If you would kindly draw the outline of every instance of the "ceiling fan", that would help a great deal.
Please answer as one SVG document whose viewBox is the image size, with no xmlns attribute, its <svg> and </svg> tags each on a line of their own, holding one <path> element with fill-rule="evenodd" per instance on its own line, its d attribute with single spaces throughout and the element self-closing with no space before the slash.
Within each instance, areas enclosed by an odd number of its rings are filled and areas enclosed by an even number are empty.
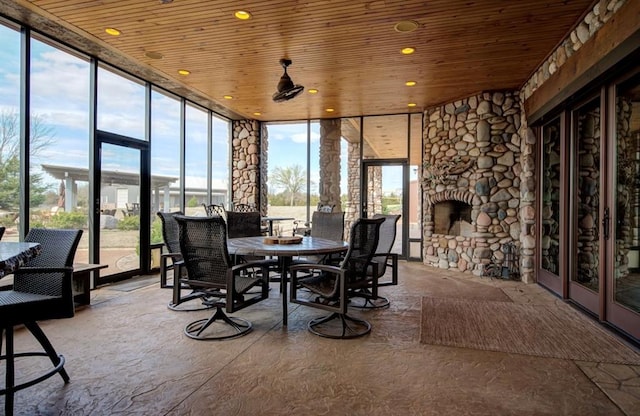
<svg viewBox="0 0 640 416">
<path fill-rule="evenodd" d="M 272 99 L 276 102 L 280 102 L 287 101 L 295 97 L 304 90 L 304 86 L 300 85 L 295 85 L 289 76 L 287 72 L 287 67 L 293 62 L 289 59 L 284 58 L 280 59 L 280 63 L 284 69 L 284 73 L 281 77 L 278 83 L 277 88 L 277 92 L 273 94 Z"/>
</svg>

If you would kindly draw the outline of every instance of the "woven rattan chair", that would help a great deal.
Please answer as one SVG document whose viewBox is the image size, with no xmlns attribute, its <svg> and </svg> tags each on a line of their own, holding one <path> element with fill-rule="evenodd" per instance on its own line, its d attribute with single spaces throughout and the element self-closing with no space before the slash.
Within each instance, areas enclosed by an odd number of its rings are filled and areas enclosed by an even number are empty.
<svg viewBox="0 0 640 416">
<path fill-rule="evenodd" d="M 228 238 L 254 237 L 263 235 L 260 212 L 243 212 L 229 211 L 226 218 Z M 241 256 L 237 255 L 233 256 L 234 264 L 237 264 L 249 261 L 264 261 L 269 268 L 273 271 L 278 271 L 278 263 L 277 259 L 266 259 L 262 256 Z"/>
<path fill-rule="evenodd" d="M 65 361 L 63 356 L 58 354 L 38 324 L 40 320 L 70 318 L 74 316 L 74 305 L 72 288 L 73 268 L 73 259 L 82 234 L 82 230 L 63 230 L 34 228 L 30 230 L 25 238 L 25 242 L 39 242 L 42 248 L 40 255 L 32 259 L 24 266 L 14 272 L 13 290 L 0 291 L 0 326 L 5 338 L 5 354 L 0 359 L 6 360 L 5 387 L 0 393 L 5 396 L 5 415 L 13 415 L 14 396 L 16 392 L 36 384 L 58 373 L 66 384 L 70 379 L 64 367 Z M 54 367 L 42 375 L 15 385 L 15 358 L 20 357 L 19 363 L 26 363 L 22 357 L 43 357 L 49 357 Z M 13 332 L 16 325 L 24 325 L 41 345 L 44 351 L 14 353 Z"/>
<path fill-rule="evenodd" d="M 215 204 L 204 204 L 205 203 L 202 204 L 205 210 L 207 216 L 212 216 L 217 215 L 226 218 L 226 211 L 223 205 Z"/>
<path fill-rule="evenodd" d="M 257 210 L 256 206 L 251 204 L 238 203 L 233 205 L 233 211 L 238 212 L 257 212 Z"/>
<path fill-rule="evenodd" d="M 183 212 L 179 211 L 170 213 L 162 212 L 157 212 L 158 217 L 162 220 L 162 233 L 167 252 L 162 253 L 161 257 L 160 272 L 160 283 L 162 288 L 173 288 L 173 294 L 172 299 L 168 306 L 169 309 L 179 311 L 190 311 L 207 309 L 211 306 L 200 302 L 196 307 L 191 304 L 187 306 L 182 305 L 186 302 L 194 300 L 202 300 L 203 294 L 183 283 L 183 279 L 186 274 L 186 270 L 182 266 L 182 256 L 180 251 L 179 234 L 179 229 L 178 224 L 175 219 L 175 215 L 183 215 Z M 173 271 L 173 284 L 169 286 L 167 275 L 169 271 Z M 182 290 L 192 290 L 188 295 L 182 296 Z"/>
<path fill-rule="evenodd" d="M 399 215 L 390 215 L 376 214 L 372 217 L 385 219 L 380 228 L 378 244 L 372 261 L 377 264 L 377 273 L 373 277 L 373 268 L 369 268 L 368 274 L 372 276 L 372 282 L 375 280 L 377 287 L 393 285 L 397 285 L 398 281 L 398 253 L 391 253 L 395 240 L 397 229 L 397 224 L 401 216 Z M 390 303 L 388 299 L 377 294 L 374 297 L 371 288 L 364 287 L 355 291 L 352 297 L 352 302 L 350 306 L 358 308 L 371 309 L 388 307 Z M 384 281 L 379 280 L 387 273 L 387 268 L 391 268 L 391 279 Z"/>
<path fill-rule="evenodd" d="M 185 334 L 192 338 L 200 340 L 218 340 L 239 337 L 251 331 L 252 324 L 245 319 L 229 316 L 224 312 L 231 313 L 268 298 L 268 268 L 263 262 L 257 263 L 249 262 L 234 266 L 229 255 L 227 245 L 227 231 L 224 219 L 220 217 L 187 217 L 179 215 L 175 217 L 180 229 L 180 246 L 188 277 L 185 282 L 208 296 L 209 301 L 217 310 L 209 319 L 201 319 L 186 325 Z M 260 291 L 249 294 L 249 290 L 256 286 L 260 287 Z"/>
<path fill-rule="evenodd" d="M 326 310 L 332 312 L 328 316 L 314 319 L 308 323 L 308 329 L 313 333 L 320 336 L 332 338 L 355 338 L 369 333 L 371 329 L 369 322 L 349 316 L 348 311 L 349 298 L 354 291 L 363 288 L 373 287 L 373 293 L 377 294 L 376 281 L 368 271 L 370 267 L 374 271 L 373 276 L 377 275 L 377 264 L 372 262 L 378 242 L 380 226 L 384 219 L 367 219 L 361 218 L 352 225 L 348 252 L 340 265 L 336 266 L 317 264 L 304 264 L 291 266 L 291 293 L 290 298 L 291 302 Z M 304 288 L 311 292 L 311 296 L 305 291 L 299 289 Z"/>
</svg>

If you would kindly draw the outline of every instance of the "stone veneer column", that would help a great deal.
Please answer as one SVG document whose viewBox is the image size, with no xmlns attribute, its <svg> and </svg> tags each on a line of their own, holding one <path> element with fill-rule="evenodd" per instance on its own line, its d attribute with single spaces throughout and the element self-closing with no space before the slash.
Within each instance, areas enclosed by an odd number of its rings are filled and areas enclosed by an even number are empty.
<svg viewBox="0 0 640 416">
<path fill-rule="evenodd" d="M 366 209 L 369 217 L 372 217 L 372 213 L 382 213 L 382 166 L 373 166 L 368 169 L 367 176 L 367 205 Z"/>
<path fill-rule="evenodd" d="M 233 131 L 232 134 L 232 194 L 230 199 L 233 204 L 243 203 L 246 204 L 253 204 L 259 207 L 262 212 L 261 201 L 261 161 L 263 158 L 264 149 L 261 143 L 261 128 L 260 123 L 256 120 L 240 120 L 232 122 Z M 266 175 L 262 182 L 266 184 Z"/>
<path fill-rule="evenodd" d="M 320 178 L 319 187 L 319 193 L 320 203 L 324 205 L 335 205 L 334 211 L 338 212 L 342 211 L 341 201 L 340 176 L 340 153 L 341 131 L 341 119 L 322 119 L 320 122 L 320 135 L 319 174 Z"/>
<path fill-rule="evenodd" d="M 361 209 L 360 208 L 360 144 L 350 142 L 348 145 L 348 163 L 347 192 L 347 205 L 344 209 L 345 213 L 345 239 L 348 239 L 347 232 L 350 228 L 351 224 L 360 216 Z"/>
</svg>

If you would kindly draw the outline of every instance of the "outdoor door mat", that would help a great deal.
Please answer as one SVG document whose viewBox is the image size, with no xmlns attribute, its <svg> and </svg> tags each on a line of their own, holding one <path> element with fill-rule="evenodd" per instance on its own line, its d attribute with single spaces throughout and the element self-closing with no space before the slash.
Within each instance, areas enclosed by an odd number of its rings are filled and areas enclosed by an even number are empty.
<svg viewBox="0 0 640 416">
<path fill-rule="evenodd" d="M 469 300 L 446 298 L 422 297 L 421 343 L 555 358 L 585 361 L 640 365 L 640 354 L 632 349 L 587 316 L 568 305 L 536 305 L 489 301 Z"/>
</svg>

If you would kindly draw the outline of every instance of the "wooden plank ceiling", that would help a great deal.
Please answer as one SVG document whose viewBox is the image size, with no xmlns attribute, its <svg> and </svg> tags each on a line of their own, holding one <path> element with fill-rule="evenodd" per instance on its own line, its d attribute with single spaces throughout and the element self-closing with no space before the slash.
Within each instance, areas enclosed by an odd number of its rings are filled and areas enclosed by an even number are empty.
<svg viewBox="0 0 640 416">
<path fill-rule="evenodd" d="M 392 114 L 416 112 L 483 91 L 520 88 L 538 66 L 568 33 L 590 7 L 594 0 L 369 0 L 270 0 L 266 1 L 156 0 L 19 0 L 11 2 L 0 0 L 0 12 L 27 22 L 35 28 L 176 92 L 234 119 L 249 118 L 265 121 L 276 121 Z M 291 101 L 276 103 L 271 100 L 283 70 L 279 62 L 284 56 L 294 61 L 288 70 L 293 82 L 305 86 L 305 91 Z M 407 20 L 418 22 L 418 29 L 408 33 L 396 32 L 394 24 Z M 240 6 L 252 14 L 251 20 L 239 21 L 233 14 Z M 121 35 L 114 37 L 104 33 L 107 27 L 119 28 Z M 407 46 L 415 48 L 415 53 L 405 56 L 399 51 Z M 180 68 L 192 71 L 188 76 L 177 75 Z M 148 53 L 160 53 L 163 59 L 148 58 Z M 416 86 L 405 86 L 405 81 L 416 81 Z M 307 93 L 312 88 L 319 89 L 317 94 Z"/>
</svg>

